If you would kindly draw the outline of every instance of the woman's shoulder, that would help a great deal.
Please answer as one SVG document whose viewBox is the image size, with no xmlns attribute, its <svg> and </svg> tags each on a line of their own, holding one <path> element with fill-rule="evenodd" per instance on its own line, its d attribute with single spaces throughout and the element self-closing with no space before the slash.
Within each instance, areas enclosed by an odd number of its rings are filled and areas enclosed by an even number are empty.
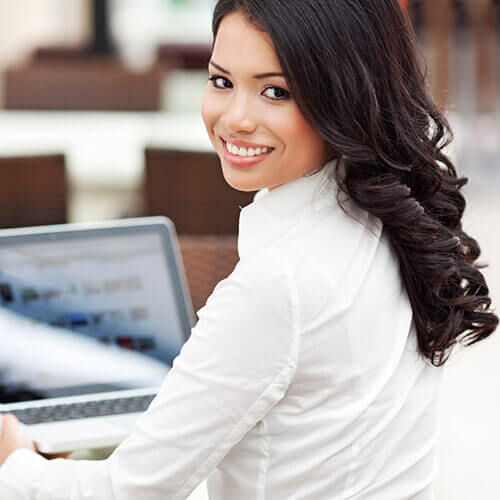
<svg viewBox="0 0 500 500">
<path fill-rule="evenodd" d="M 293 270 L 292 262 L 289 254 L 274 246 L 269 246 L 239 260 L 232 272 L 227 279 L 234 281 L 239 281 L 245 288 L 258 289 L 266 293 L 271 293 L 274 291 L 283 291 L 283 285 L 289 286 L 292 278 Z"/>
</svg>

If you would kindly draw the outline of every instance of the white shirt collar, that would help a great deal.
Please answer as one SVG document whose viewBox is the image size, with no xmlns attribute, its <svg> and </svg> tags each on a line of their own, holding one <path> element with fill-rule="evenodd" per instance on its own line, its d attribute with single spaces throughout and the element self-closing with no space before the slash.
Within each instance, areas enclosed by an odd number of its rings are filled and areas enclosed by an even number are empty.
<svg viewBox="0 0 500 500">
<path fill-rule="evenodd" d="M 270 191 L 266 188 L 259 190 L 255 195 L 252 202 L 241 209 L 239 217 L 238 244 L 238 251 L 240 259 L 246 257 L 277 239 L 298 223 L 308 213 L 316 211 L 326 206 L 337 205 L 332 187 L 336 184 L 333 178 L 333 171 L 338 163 L 335 159 L 324 164 L 320 170 L 311 175 L 301 176 Z"/>
</svg>

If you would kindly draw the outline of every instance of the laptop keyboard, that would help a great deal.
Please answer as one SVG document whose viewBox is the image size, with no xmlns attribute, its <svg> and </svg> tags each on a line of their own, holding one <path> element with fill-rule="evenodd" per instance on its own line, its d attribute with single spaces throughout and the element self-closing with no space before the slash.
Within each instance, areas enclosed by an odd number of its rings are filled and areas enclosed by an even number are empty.
<svg viewBox="0 0 500 500">
<path fill-rule="evenodd" d="M 37 407 L 19 410 L 15 410 L 7 412 L 14 414 L 23 424 L 34 424 L 92 417 L 113 415 L 144 411 L 148 408 L 155 395 L 151 395 L 135 396 L 97 401 L 93 401 Z"/>
</svg>

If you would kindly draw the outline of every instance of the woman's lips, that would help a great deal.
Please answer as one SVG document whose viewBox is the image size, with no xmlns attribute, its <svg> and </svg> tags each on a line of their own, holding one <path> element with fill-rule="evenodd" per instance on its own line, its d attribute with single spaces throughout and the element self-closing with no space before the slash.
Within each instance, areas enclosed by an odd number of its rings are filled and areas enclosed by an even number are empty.
<svg viewBox="0 0 500 500">
<path fill-rule="evenodd" d="M 228 162 L 234 165 L 239 166 L 250 166 L 260 162 L 267 158 L 271 154 L 273 150 L 267 152 L 259 155 L 249 156 L 245 157 L 233 154 L 228 151 L 226 146 L 226 142 L 221 138 L 222 145 L 224 157 Z"/>
</svg>

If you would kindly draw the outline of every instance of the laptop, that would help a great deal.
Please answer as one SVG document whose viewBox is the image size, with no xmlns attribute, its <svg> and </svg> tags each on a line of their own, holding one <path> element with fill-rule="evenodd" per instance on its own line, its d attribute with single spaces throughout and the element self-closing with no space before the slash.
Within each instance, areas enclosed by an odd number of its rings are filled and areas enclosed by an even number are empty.
<svg viewBox="0 0 500 500">
<path fill-rule="evenodd" d="M 149 406 L 194 326 L 195 319 L 174 223 L 167 217 L 155 216 L 88 223 L 76 223 L 0 230 L 0 413 L 13 413 L 25 426 L 42 453 L 57 453 L 82 449 L 116 446 L 129 435 L 136 419 Z"/>
</svg>

